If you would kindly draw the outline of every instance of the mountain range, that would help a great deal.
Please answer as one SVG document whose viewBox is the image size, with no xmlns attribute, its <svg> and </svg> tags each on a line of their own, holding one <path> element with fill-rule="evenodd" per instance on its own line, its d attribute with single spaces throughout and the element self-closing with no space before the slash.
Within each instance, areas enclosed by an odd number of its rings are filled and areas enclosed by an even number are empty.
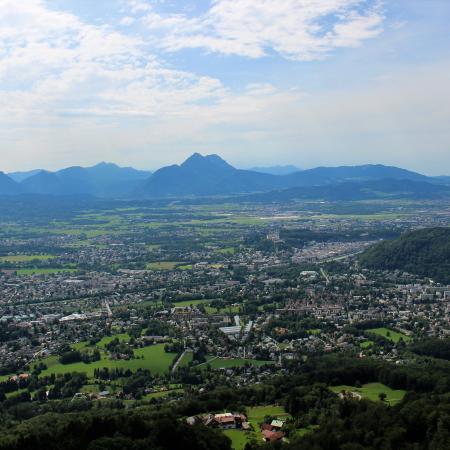
<svg viewBox="0 0 450 450">
<path fill-rule="evenodd" d="M 266 172 L 261 171 L 237 169 L 215 154 L 205 156 L 195 153 L 181 164 L 163 167 L 153 173 L 103 162 L 94 166 L 85 168 L 76 166 L 53 172 L 42 170 L 6 174 L 0 171 L 0 195 L 38 194 L 43 195 L 87 195 L 106 198 L 173 198 L 207 196 L 238 196 L 243 199 L 258 201 L 290 201 L 295 199 L 310 198 L 337 200 L 343 199 L 354 200 L 383 197 L 398 198 L 433 198 L 450 197 L 449 177 L 428 177 L 419 173 L 392 166 L 371 165 L 329 167 L 321 167 L 305 170 L 290 171 L 289 166 L 277 166 L 273 168 L 265 168 Z M 284 174 L 276 174 L 277 171 L 288 172 Z"/>
</svg>

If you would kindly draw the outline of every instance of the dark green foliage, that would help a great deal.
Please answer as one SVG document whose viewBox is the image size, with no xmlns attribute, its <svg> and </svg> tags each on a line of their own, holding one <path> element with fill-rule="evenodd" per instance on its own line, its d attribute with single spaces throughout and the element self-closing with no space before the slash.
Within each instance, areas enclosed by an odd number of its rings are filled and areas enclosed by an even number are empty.
<svg viewBox="0 0 450 450">
<path fill-rule="evenodd" d="M 401 270 L 422 276 L 431 277 L 438 281 L 445 283 L 450 283 L 450 228 L 437 227 L 418 230 L 406 233 L 399 238 L 392 241 L 388 241 L 382 242 L 370 248 L 360 256 L 360 263 L 364 266 L 375 269 L 388 270 Z"/>
<path fill-rule="evenodd" d="M 411 350 L 415 353 L 420 355 L 429 356 L 450 360 L 450 338 L 441 339 L 435 338 L 430 338 L 418 342 L 411 346 Z"/>
<path fill-rule="evenodd" d="M 0 439 L 0 450 L 52 450 L 63 449 L 67 450 L 134 449 L 139 450 L 147 449 L 170 450 L 179 448 L 185 450 L 230 450 L 230 440 L 214 430 L 199 426 L 191 427 L 171 416 L 161 417 L 147 409 L 141 409 L 132 411 L 126 410 L 121 411 L 105 409 L 86 412 L 63 414 L 49 413 L 26 421 L 11 429 L 3 430 Z"/>
</svg>

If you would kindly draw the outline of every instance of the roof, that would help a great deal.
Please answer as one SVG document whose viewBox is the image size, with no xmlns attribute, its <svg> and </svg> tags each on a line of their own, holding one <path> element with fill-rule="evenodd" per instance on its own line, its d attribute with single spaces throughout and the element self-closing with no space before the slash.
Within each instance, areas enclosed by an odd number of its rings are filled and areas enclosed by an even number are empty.
<svg viewBox="0 0 450 450">
<path fill-rule="evenodd" d="M 283 427 L 284 423 L 283 421 L 279 420 L 274 420 L 271 422 L 271 426 L 274 427 L 280 428 Z"/>
<path fill-rule="evenodd" d="M 284 437 L 284 433 L 280 431 L 276 432 L 271 431 L 267 430 L 263 430 L 262 433 L 265 440 L 272 442 L 278 441 Z"/>
</svg>

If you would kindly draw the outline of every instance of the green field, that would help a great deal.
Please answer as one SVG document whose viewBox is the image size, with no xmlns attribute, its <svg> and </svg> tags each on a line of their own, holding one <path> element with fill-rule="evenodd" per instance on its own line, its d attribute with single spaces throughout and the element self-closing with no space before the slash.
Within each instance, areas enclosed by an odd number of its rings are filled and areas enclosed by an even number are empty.
<svg viewBox="0 0 450 450">
<path fill-rule="evenodd" d="M 183 393 L 185 389 L 181 388 L 175 388 L 177 389 L 172 389 L 165 391 L 155 392 L 147 394 L 146 394 L 144 398 L 148 399 L 157 398 L 163 398 L 168 396 L 172 394 L 179 393 Z"/>
<path fill-rule="evenodd" d="M 54 274 L 61 273 L 72 273 L 77 271 L 77 269 L 73 268 L 30 268 L 28 269 L 20 269 L 16 270 L 17 275 L 35 275 L 33 274 L 40 275 Z"/>
<path fill-rule="evenodd" d="M 0 262 L 8 262 L 12 263 L 21 262 L 27 262 L 39 260 L 40 261 L 50 260 L 51 259 L 56 257 L 52 255 L 44 254 L 46 255 L 16 255 L 6 256 L 0 257 Z"/>
<path fill-rule="evenodd" d="M 94 369 L 107 367 L 111 369 L 116 368 L 128 369 L 135 371 L 140 368 L 149 370 L 155 374 L 160 374 L 167 373 L 169 368 L 176 356 L 174 353 L 166 353 L 164 350 L 164 344 L 158 344 L 156 345 L 135 349 L 134 352 L 136 359 L 126 360 L 109 360 L 103 352 L 102 359 L 88 364 L 80 362 L 66 365 L 59 363 L 58 356 L 51 356 L 42 360 L 47 365 L 47 369 L 41 372 L 43 377 L 52 373 L 59 374 L 70 372 L 85 372 L 89 378 L 93 378 Z M 144 359 L 140 359 L 143 355 Z"/>
<path fill-rule="evenodd" d="M 269 406 L 259 406 L 247 408 L 247 413 L 249 422 L 251 422 L 256 428 L 256 425 L 263 422 L 265 417 L 266 416 L 285 417 L 289 417 L 289 414 L 285 411 L 283 407 L 281 406 L 267 405 Z"/>
<path fill-rule="evenodd" d="M 359 388 L 344 385 L 338 386 L 333 386 L 329 388 L 335 393 L 339 393 L 343 391 L 348 391 L 355 392 L 359 393 L 362 397 L 372 401 L 379 401 L 379 393 L 386 393 L 386 402 L 392 405 L 397 403 L 401 401 L 405 395 L 406 391 L 402 390 L 394 390 L 385 385 L 381 383 L 368 383 Z"/>
<path fill-rule="evenodd" d="M 146 269 L 149 270 L 162 270 L 160 271 L 167 270 L 174 270 L 177 265 L 182 265 L 183 263 L 184 262 L 174 261 L 159 261 L 155 262 L 151 262 L 146 264 Z"/>
<path fill-rule="evenodd" d="M 123 334 L 117 334 L 110 336 L 104 336 L 96 345 L 97 347 L 105 349 L 107 344 L 108 344 L 113 340 L 117 338 L 120 341 L 126 342 L 126 343 L 130 340 L 130 336 L 125 333 L 121 333 Z"/>
<path fill-rule="evenodd" d="M 179 367 L 187 367 L 193 360 L 193 353 L 191 352 L 186 352 L 180 362 L 178 366 Z"/>
<path fill-rule="evenodd" d="M 208 314 L 234 314 L 239 313 L 241 308 L 238 306 L 227 306 L 218 309 L 209 305 L 214 299 L 197 299 L 195 300 L 188 300 L 176 302 L 175 301 L 174 306 L 179 307 L 183 307 L 194 306 L 202 304 L 205 306 L 205 312 Z"/>
<path fill-rule="evenodd" d="M 231 429 L 227 430 L 224 430 L 223 433 L 226 436 L 231 440 L 231 446 L 233 450 L 244 450 L 245 446 L 252 436 L 253 436 L 257 433 L 248 432 L 238 429 Z"/>
<path fill-rule="evenodd" d="M 379 327 L 381 328 L 377 328 L 369 329 L 367 331 L 368 333 L 372 333 L 383 337 L 389 340 L 394 343 L 398 343 L 401 339 L 406 342 L 411 340 L 411 337 L 400 333 L 389 329 L 384 327 Z"/>
<path fill-rule="evenodd" d="M 190 300 L 180 301 L 174 303 L 174 306 L 178 307 L 182 307 L 195 306 L 201 304 L 209 304 L 211 301 L 211 299 L 198 299 L 194 300 Z"/>
<path fill-rule="evenodd" d="M 208 364 L 211 368 L 216 369 L 224 368 L 241 367 L 247 364 L 255 366 L 261 366 L 267 364 L 274 364 L 274 361 L 264 361 L 248 359 L 238 358 L 231 359 L 221 358 L 216 358 L 214 357 L 207 360 L 207 362 L 202 364 Z"/>
<path fill-rule="evenodd" d="M 361 349 L 367 349 L 372 347 L 374 343 L 373 341 L 369 340 L 362 342 L 359 345 Z"/>
</svg>

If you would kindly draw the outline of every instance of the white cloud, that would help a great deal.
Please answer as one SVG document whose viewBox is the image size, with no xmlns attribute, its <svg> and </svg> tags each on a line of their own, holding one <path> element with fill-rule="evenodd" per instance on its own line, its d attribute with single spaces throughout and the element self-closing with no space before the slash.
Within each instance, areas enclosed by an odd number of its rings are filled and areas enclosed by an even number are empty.
<svg viewBox="0 0 450 450">
<path fill-rule="evenodd" d="M 142 18 L 148 27 L 150 34 L 158 34 L 158 44 L 166 51 L 176 51 L 187 48 L 199 48 L 212 52 L 256 58 L 266 55 L 273 50 L 283 57 L 294 60 L 309 60 L 322 59 L 337 47 L 352 47 L 360 45 L 364 40 L 375 37 L 381 33 L 384 18 L 379 0 L 213 0 L 207 12 L 199 16 L 191 17 L 181 14 L 160 14 L 153 8 Z"/>
<path fill-rule="evenodd" d="M 5 127 L 20 121 L 60 119 L 68 115 L 107 116 L 155 116 L 159 114 L 173 114 L 183 109 L 184 104 L 199 101 L 212 101 L 226 91 L 218 80 L 166 67 L 160 60 L 150 53 L 141 38 L 123 34 L 105 25 L 86 24 L 73 14 L 51 10 L 43 0 L 0 0 L 0 120 Z M 133 2 L 133 8 L 144 8 L 139 2 Z"/>
</svg>

